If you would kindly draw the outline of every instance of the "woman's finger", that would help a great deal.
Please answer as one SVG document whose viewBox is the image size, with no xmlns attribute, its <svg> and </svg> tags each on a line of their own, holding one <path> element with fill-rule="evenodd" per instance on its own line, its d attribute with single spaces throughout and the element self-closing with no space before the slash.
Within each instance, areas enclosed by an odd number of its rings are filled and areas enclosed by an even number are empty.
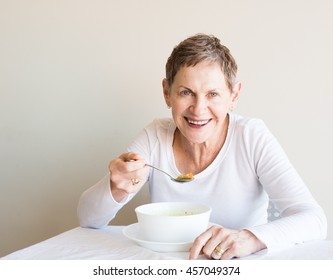
<svg viewBox="0 0 333 280">
<path fill-rule="evenodd" d="M 133 152 L 127 152 L 129 153 L 125 153 L 119 156 L 119 158 L 126 162 L 135 161 L 142 159 L 140 158 L 142 157 L 138 154 Z"/>
<path fill-rule="evenodd" d="M 229 230 L 219 226 L 214 226 L 210 229 L 212 233 L 211 237 L 206 243 L 203 249 L 203 252 L 207 258 L 215 258 L 213 254 L 215 250 L 217 254 L 220 254 L 222 249 L 224 250 L 227 248 L 224 248 L 223 243 L 224 239 L 228 236 Z M 217 246 L 219 248 L 216 250 Z"/>
<path fill-rule="evenodd" d="M 210 228 L 196 238 L 193 243 L 190 249 L 189 255 L 189 259 L 197 259 L 200 254 L 203 250 L 204 247 L 209 239 L 212 237 L 213 233 L 212 229 Z"/>
<path fill-rule="evenodd" d="M 115 160 L 110 163 L 109 169 L 115 169 L 119 171 L 121 173 L 130 173 L 134 171 L 142 169 L 145 167 L 146 163 L 141 157 L 139 154 L 134 153 L 130 152 L 131 153 L 126 153 L 121 155 Z"/>
</svg>

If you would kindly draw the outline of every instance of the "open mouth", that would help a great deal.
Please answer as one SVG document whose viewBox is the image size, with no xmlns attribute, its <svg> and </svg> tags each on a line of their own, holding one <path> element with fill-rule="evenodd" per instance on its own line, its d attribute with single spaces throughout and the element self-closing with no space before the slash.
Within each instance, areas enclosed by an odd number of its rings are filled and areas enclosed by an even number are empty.
<svg viewBox="0 0 333 280">
<path fill-rule="evenodd" d="M 208 124 L 211 120 L 212 119 L 200 120 L 196 120 L 190 119 L 186 117 L 185 118 L 185 119 L 190 126 L 193 127 L 202 127 Z"/>
</svg>

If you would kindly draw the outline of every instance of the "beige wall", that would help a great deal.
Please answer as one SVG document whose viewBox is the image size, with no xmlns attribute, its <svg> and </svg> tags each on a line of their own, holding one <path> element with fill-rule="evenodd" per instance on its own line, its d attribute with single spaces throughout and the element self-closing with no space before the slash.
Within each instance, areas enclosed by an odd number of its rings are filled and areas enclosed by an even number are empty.
<svg viewBox="0 0 333 280">
<path fill-rule="evenodd" d="M 216 0 L 192 1 L 76 0 L 29 0 L 0 0 L 0 237 L 0 256 L 50 237 L 77 226 L 76 207 L 80 194 L 104 175 L 109 161 L 122 152 L 142 127 L 155 117 L 170 116 L 163 101 L 161 87 L 165 62 L 172 49 L 181 39 L 199 32 L 214 33 L 231 49 L 238 62 L 243 89 L 237 113 L 263 118 L 277 137 L 316 198 L 324 208 L 329 220 L 329 238 L 333 240 L 332 176 L 333 106 L 333 38 L 333 2 L 321 0 L 240 1 Z M 133 210 L 117 218 L 117 224 L 133 223 Z M 147 191 L 139 199 L 147 199 Z"/>
</svg>

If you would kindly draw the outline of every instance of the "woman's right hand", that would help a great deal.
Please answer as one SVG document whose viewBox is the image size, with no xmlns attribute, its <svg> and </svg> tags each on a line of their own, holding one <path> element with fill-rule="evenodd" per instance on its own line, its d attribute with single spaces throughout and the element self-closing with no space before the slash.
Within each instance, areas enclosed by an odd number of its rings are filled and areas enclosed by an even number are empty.
<svg viewBox="0 0 333 280">
<path fill-rule="evenodd" d="M 140 156 L 140 155 L 135 153 L 129 152 L 121 155 L 117 158 L 111 161 L 109 165 L 110 177 L 111 192 L 115 200 L 119 202 L 126 197 L 131 193 L 137 192 L 146 182 L 148 178 L 149 168 L 145 165 L 146 163 Z"/>
</svg>

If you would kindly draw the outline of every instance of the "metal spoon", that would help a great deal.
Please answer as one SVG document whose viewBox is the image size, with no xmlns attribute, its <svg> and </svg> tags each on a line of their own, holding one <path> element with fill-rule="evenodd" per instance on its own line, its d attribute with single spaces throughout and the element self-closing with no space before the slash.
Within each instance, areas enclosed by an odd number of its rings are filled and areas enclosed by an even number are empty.
<svg viewBox="0 0 333 280">
<path fill-rule="evenodd" d="M 190 178 L 183 177 L 181 176 L 185 176 L 181 174 L 181 175 L 175 178 L 171 176 L 171 175 L 164 171 L 158 168 L 148 164 L 145 165 L 149 167 L 150 167 L 159 171 L 170 177 L 171 180 L 175 182 L 182 183 L 186 183 L 191 181 L 194 180 L 194 177 Z"/>
</svg>

